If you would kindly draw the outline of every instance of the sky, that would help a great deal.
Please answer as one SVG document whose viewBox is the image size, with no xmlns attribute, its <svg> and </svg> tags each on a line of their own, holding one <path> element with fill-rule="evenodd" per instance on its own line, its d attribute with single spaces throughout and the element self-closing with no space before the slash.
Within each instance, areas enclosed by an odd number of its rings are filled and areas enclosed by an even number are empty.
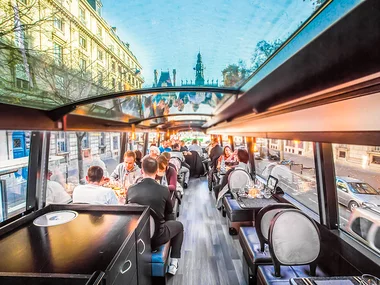
<svg viewBox="0 0 380 285">
<path fill-rule="evenodd" d="M 201 52 L 205 71 L 205 79 L 222 81 L 222 71 L 228 64 L 237 63 L 241 58 L 249 67 L 256 43 L 262 40 L 273 41 L 277 39 L 286 39 L 298 28 L 302 21 L 306 20 L 314 11 L 313 0 L 170 0 L 125 0 L 121 1 L 109 0 L 102 0 L 103 6 L 102 15 L 111 26 L 116 26 L 118 36 L 125 42 L 130 43 L 130 48 L 142 66 L 142 75 L 146 81 L 143 87 L 152 87 L 154 69 L 162 71 L 177 69 L 177 85 L 180 85 L 181 80 L 194 80 L 196 59 L 199 51 Z"/>
</svg>

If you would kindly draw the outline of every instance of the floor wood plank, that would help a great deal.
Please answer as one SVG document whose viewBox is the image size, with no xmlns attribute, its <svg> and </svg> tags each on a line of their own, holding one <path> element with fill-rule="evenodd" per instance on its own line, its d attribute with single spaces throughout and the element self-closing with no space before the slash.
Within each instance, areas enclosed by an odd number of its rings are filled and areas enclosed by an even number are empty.
<svg viewBox="0 0 380 285">
<path fill-rule="evenodd" d="M 203 178 L 192 179 L 189 184 L 189 188 L 185 190 L 179 220 L 183 223 L 185 232 L 184 242 L 182 248 L 182 258 L 180 259 L 179 268 L 176 276 L 169 276 L 168 281 L 168 285 L 186 284 L 193 285 L 246 285 L 242 273 L 242 254 L 239 242 L 236 235 L 233 237 L 229 235 L 226 220 L 215 207 L 215 199 L 209 191 L 207 185 L 207 179 Z"/>
</svg>

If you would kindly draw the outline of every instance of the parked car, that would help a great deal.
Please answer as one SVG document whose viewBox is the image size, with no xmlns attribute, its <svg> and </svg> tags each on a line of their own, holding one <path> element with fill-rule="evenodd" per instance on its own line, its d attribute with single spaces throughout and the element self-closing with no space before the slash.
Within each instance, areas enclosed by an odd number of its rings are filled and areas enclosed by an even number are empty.
<svg viewBox="0 0 380 285">
<path fill-rule="evenodd" d="M 338 196 L 338 202 L 348 208 L 352 212 L 355 208 L 360 207 L 380 207 L 380 192 L 368 184 L 360 180 L 349 177 L 336 177 L 336 184 Z"/>
<path fill-rule="evenodd" d="M 354 208 L 349 221 L 346 228 L 347 232 L 357 239 L 364 243 L 372 249 L 379 253 L 380 253 L 380 207 L 373 207 L 371 208 Z"/>
</svg>

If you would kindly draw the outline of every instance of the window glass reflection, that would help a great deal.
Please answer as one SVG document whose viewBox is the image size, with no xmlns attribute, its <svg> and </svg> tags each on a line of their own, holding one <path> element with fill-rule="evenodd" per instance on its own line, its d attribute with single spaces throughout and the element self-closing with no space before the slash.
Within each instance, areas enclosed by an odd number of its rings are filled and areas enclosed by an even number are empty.
<svg viewBox="0 0 380 285">
<path fill-rule="evenodd" d="M 288 140 L 271 139 L 257 138 L 255 148 L 255 164 L 256 174 L 266 179 L 271 175 L 278 179 L 277 191 L 282 191 L 307 207 L 316 213 L 319 213 L 318 204 L 313 147 L 312 143 L 308 142 Z"/>
</svg>

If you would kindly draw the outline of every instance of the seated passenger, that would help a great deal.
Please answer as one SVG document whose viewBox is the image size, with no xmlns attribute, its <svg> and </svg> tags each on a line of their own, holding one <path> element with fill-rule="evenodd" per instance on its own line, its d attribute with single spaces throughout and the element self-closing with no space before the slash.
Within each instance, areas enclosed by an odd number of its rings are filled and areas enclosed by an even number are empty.
<svg viewBox="0 0 380 285">
<path fill-rule="evenodd" d="M 203 151 L 201 147 L 201 146 L 198 145 L 198 143 L 197 139 L 193 139 L 192 144 L 189 146 L 188 151 L 194 151 L 198 152 L 199 156 L 202 157 L 203 155 Z"/>
<path fill-rule="evenodd" d="M 119 164 L 112 173 L 111 176 L 111 180 L 118 181 L 120 185 L 125 187 L 127 190 L 130 184 L 131 185 L 135 183 L 138 178 L 142 176 L 141 169 L 135 164 L 136 156 L 134 152 L 132 151 L 127 151 L 124 155 L 124 162 Z"/>
<path fill-rule="evenodd" d="M 164 152 L 170 152 L 173 150 L 170 147 L 170 141 L 163 141 L 162 146 L 159 147 L 159 149 L 161 153 Z"/>
<path fill-rule="evenodd" d="M 236 165 L 238 161 L 237 160 L 232 150 L 229 146 L 225 146 L 223 152 L 223 153 L 219 158 L 217 163 L 217 167 L 219 171 L 226 172 L 222 168 L 226 167 L 224 166 L 230 167 Z"/>
<path fill-rule="evenodd" d="M 219 142 L 217 138 L 214 138 L 212 142 L 210 151 L 209 155 L 210 161 L 211 159 L 210 165 L 209 165 L 211 169 L 216 169 L 217 163 L 217 161 L 219 158 L 223 153 L 223 149 L 219 144 Z"/>
<path fill-rule="evenodd" d="M 141 169 L 141 168 L 142 152 L 140 150 L 136 150 L 134 151 L 136 156 L 136 160 L 135 162 L 137 166 Z"/>
<path fill-rule="evenodd" d="M 165 216 L 169 216 L 173 212 L 173 208 L 168 188 L 158 184 L 155 179 L 159 165 L 155 159 L 148 157 L 142 161 L 143 179 L 140 183 L 131 186 L 128 192 L 127 203 L 136 203 L 149 206 L 156 212 L 160 220 L 160 227 L 157 231 L 157 234 L 151 242 L 153 249 L 157 248 L 171 240 L 171 260 L 168 272 L 169 273 L 174 275 L 177 271 L 178 267 L 178 260 L 181 254 L 181 248 L 183 240 L 183 226 L 181 222 L 172 220 L 168 221 L 165 221 Z"/>
<path fill-rule="evenodd" d="M 70 201 L 71 197 L 65 190 L 63 186 L 58 182 L 50 180 L 52 176 L 52 172 L 48 171 L 47 183 L 46 194 L 46 205 L 52 204 L 55 203 L 67 203 Z"/>
<path fill-rule="evenodd" d="M 173 167 L 169 166 L 169 163 L 167 159 L 164 155 L 160 155 L 157 159 L 158 165 L 158 171 L 156 176 L 156 180 L 162 185 L 168 187 L 170 191 L 176 191 L 177 177 L 177 173 L 175 169 Z"/>
<path fill-rule="evenodd" d="M 169 152 L 163 152 L 162 155 L 165 156 L 165 157 L 168 161 L 169 163 L 167 164 L 175 169 L 176 169 L 176 166 L 172 163 L 170 162 L 171 156 Z"/>
<path fill-rule="evenodd" d="M 237 159 L 239 163 L 237 166 L 228 170 L 222 179 L 222 181 L 220 185 L 216 185 L 214 188 L 215 196 L 217 199 L 219 195 L 219 193 L 228 183 L 228 177 L 231 172 L 235 169 L 242 169 L 248 172 L 249 173 L 250 171 L 248 166 L 249 156 L 248 152 L 246 150 L 242 149 L 238 149 L 237 152 Z"/>
<path fill-rule="evenodd" d="M 185 142 L 186 141 L 182 140 L 180 142 L 180 151 L 182 152 L 189 151 L 186 145 L 185 146 Z"/>
<path fill-rule="evenodd" d="M 151 146 L 149 149 L 149 154 L 144 156 L 143 160 L 144 159 L 147 157 L 151 157 L 151 158 L 155 159 L 159 156 L 161 152 L 159 148 L 156 146 Z"/>
<path fill-rule="evenodd" d="M 180 174 L 184 173 L 185 174 L 184 183 L 184 188 L 186 189 L 188 186 L 188 184 L 190 176 L 190 168 L 186 162 L 185 163 L 185 158 L 183 154 L 180 150 L 180 147 L 177 143 L 173 145 L 173 151 L 170 152 L 171 157 L 176 157 L 180 159 L 182 164 L 179 172 Z"/>
<path fill-rule="evenodd" d="M 102 187 L 104 180 L 103 171 L 101 167 L 97 166 L 93 166 L 88 169 L 86 179 L 89 184 L 76 186 L 73 193 L 73 203 L 101 204 L 115 205 L 119 204 L 118 199 L 114 191 L 110 188 Z"/>
</svg>

